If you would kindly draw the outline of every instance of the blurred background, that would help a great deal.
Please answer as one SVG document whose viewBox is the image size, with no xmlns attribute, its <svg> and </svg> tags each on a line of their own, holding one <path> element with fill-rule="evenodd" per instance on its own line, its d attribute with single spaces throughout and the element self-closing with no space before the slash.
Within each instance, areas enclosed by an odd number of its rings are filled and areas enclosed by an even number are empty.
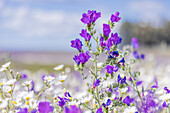
<svg viewBox="0 0 170 113">
<path fill-rule="evenodd" d="M 45 69 L 49 71 L 49 72 L 53 70 L 53 67 L 59 64 L 64 64 L 71 67 L 74 63 L 72 59 L 73 55 L 76 54 L 76 50 L 70 47 L 70 41 L 76 38 L 80 38 L 79 33 L 85 26 L 80 20 L 82 13 L 87 12 L 87 10 L 96 10 L 102 12 L 102 17 L 97 21 L 98 25 L 98 30 L 102 32 L 102 24 L 103 22 L 107 23 L 108 19 L 110 19 L 111 14 L 115 13 L 116 11 L 120 12 L 121 21 L 115 25 L 114 31 L 119 33 L 123 39 L 123 45 L 131 44 L 130 43 L 132 37 L 137 37 L 141 46 L 141 52 L 145 53 L 151 59 L 155 58 L 155 62 L 163 64 L 170 64 L 170 47 L 168 46 L 170 43 L 170 0 L 118 0 L 54 0 L 0 0 L 0 65 L 8 61 L 12 62 L 13 67 L 20 70 L 23 69 L 27 69 L 33 71 L 41 69 Z"/>
</svg>

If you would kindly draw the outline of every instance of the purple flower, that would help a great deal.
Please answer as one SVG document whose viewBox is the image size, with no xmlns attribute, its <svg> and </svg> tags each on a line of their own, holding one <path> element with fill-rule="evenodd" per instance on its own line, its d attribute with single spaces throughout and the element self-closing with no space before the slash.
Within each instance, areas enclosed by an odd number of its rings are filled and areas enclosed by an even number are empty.
<svg viewBox="0 0 170 113">
<path fill-rule="evenodd" d="M 85 52 L 87 53 L 80 52 L 80 54 L 79 55 L 75 55 L 73 58 L 75 62 L 79 65 L 81 62 L 83 64 L 87 62 L 91 56 L 89 55 L 89 51 Z"/>
<path fill-rule="evenodd" d="M 27 79 L 27 75 L 25 74 L 21 74 L 21 80 L 23 80 Z"/>
<path fill-rule="evenodd" d="M 81 21 L 85 24 L 90 25 L 90 24 L 95 22 L 100 16 L 101 18 L 101 13 L 99 12 L 97 12 L 93 10 L 88 10 L 87 14 L 85 13 L 82 14 L 82 16 Z"/>
<path fill-rule="evenodd" d="M 103 37 L 100 37 L 100 45 L 101 47 L 105 46 L 104 39 Z"/>
<path fill-rule="evenodd" d="M 111 40 L 112 40 L 114 45 L 117 45 L 121 43 L 122 39 L 122 38 L 118 36 L 118 33 L 113 34 L 112 32 L 111 36 Z"/>
<path fill-rule="evenodd" d="M 134 58 L 139 59 L 140 59 L 140 57 L 137 51 L 133 51 L 133 54 Z"/>
<path fill-rule="evenodd" d="M 137 81 L 136 84 L 137 86 L 141 85 L 143 81 Z"/>
<path fill-rule="evenodd" d="M 20 111 L 16 113 L 29 113 L 27 108 L 20 108 L 19 107 Z"/>
<path fill-rule="evenodd" d="M 110 31 L 111 33 L 110 25 L 106 24 L 103 24 L 103 34 L 108 37 L 109 37 Z"/>
<path fill-rule="evenodd" d="M 96 113 L 103 113 L 102 108 L 98 108 L 100 109 L 97 109 Z"/>
<path fill-rule="evenodd" d="M 31 110 L 31 113 L 37 113 L 37 111 L 38 110 L 35 109 Z"/>
<path fill-rule="evenodd" d="M 85 38 L 85 41 L 90 41 L 91 37 L 91 36 L 89 33 L 88 34 L 86 29 L 82 29 L 80 35 L 81 37 Z"/>
<path fill-rule="evenodd" d="M 112 102 L 111 99 L 108 99 L 106 103 L 106 106 L 109 106 L 111 103 Z"/>
<path fill-rule="evenodd" d="M 141 59 L 145 60 L 143 59 L 145 59 L 145 55 L 143 54 L 141 54 Z"/>
<path fill-rule="evenodd" d="M 108 38 L 104 44 L 109 48 L 113 46 L 113 41 L 111 37 L 109 38 Z"/>
<path fill-rule="evenodd" d="M 131 44 L 134 49 L 138 49 L 140 45 L 139 46 L 138 39 L 134 37 L 135 38 L 132 38 Z"/>
<path fill-rule="evenodd" d="M 88 51 L 84 54 L 85 53 L 81 52 L 78 57 L 79 62 L 83 64 L 86 63 L 91 56 L 89 55 L 89 51 Z"/>
<path fill-rule="evenodd" d="M 98 86 L 99 86 L 101 81 L 98 79 L 96 79 L 93 85 L 93 89 Z"/>
<path fill-rule="evenodd" d="M 119 12 L 116 12 L 115 15 L 112 14 L 110 19 L 112 23 L 114 22 L 118 22 L 121 18 L 117 16 L 119 16 Z"/>
<path fill-rule="evenodd" d="M 122 79 L 120 76 L 120 75 L 119 73 L 118 78 L 117 80 L 119 84 L 119 81 L 122 85 L 123 83 L 127 84 L 126 81 L 126 77 L 125 75 Z"/>
<path fill-rule="evenodd" d="M 154 95 L 155 94 L 151 91 L 148 91 L 148 94 L 142 98 L 142 100 L 141 104 L 139 103 L 137 103 L 137 107 L 139 111 L 139 112 L 146 113 L 156 113 L 158 109 L 156 109 L 163 106 L 161 105 L 160 107 L 160 101 L 156 102 L 158 101 L 155 101 L 155 99 L 158 100 Z"/>
<path fill-rule="evenodd" d="M 80 109 L 75 105 L 71 105 L 69 109 L 66 105 L 65 108 L 65 113 L 82 113 Z"/>
<path fill-rule="evenodd" d="M 107 73 L 112 74 L 113 72 L 117 72 L 119 68 L 118 69 L 117 65 L 113 66 L 107 65 L 106 67 Z"/>
<path fill-rule="evenodd" d="M 74 55 L 73 59 L 79 66 L 80 62 L 78 59 L 78 55 Z"/>
<path fill-rule="evenodd" d="M 123 67 L 125 62 L 124 58 L 124 56 L 118 63 L 118 64 L 122 63 Z"/>
<path fill-rule="evenodd" d="M 112 74 L 113 72 L 113 70 L 114 66 L 107 65 L 106 67 L 107 73 Z"/>
<path fill-rule="evenodd" d="M 109 58 L 114 58 L 119 56 L 119 55 L 118 51 L 114 51 L 111 53 L 110 54 L 108 57 Z"/>
<path fill-rule="evenodd" d="M 40 102 L 38 106 L 38 111 L 41 113 L 51 113 L 49 112 L 53 111 L 51 105 L 50 107 L 50 103 L 48 102 Z"/>
<path fill-rule="evenodd" d="M 64 98 L 62 98 L 58 96 L 58 99 L 59 97 L 60 101 L 58 101 L 60 107 L 63 107 L 65 104 Z"/>
<path fill-rule="evenodd" d="M 168 107 L 165 101 L 164 101 L 162 105 L 162 107 Z"/>
<path fill-rule="evenodd" d="M 123 102 L 129 106 L 131 102 L 132 103 L 134 100 L 135 99 L 128 97 L 130 96 L 128 96 L 124 98 L 123 101 Z"/>
<path fill-rule="evenodd" d="M 166 94 L 170 93 L 170 90 L 166 87 L 164 87 L 164 89 L 166 92 Z"/>
<path fill-rule="evenodd" d="M 152 88 L 158 88 L 158 81 L 156 79 L 155 83 L 156 84 L 151 87 Z"/>
<path fill-rule="evenodd" d="M 74 39 L 76 40 L 72 40 L 71 43 L 71 47 L 78 49 L 80 52 L 81 50 L 83 45 L 81 41 L 78 39 Z"/>
</svg>

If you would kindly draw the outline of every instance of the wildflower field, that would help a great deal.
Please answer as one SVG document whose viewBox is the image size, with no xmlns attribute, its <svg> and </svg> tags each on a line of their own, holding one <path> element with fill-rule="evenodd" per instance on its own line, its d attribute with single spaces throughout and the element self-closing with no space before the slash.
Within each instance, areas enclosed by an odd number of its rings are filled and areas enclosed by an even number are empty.
<svg viewBox="0 0 170 113">
<path fill-rule="evenodd" d="M 103 29 L 99 31 L 96 27 L 96 21 L 101 18 L 101 12 L 93 10 L 88 10 L 87 12 L 82 14 L 81 21 L 84 26 L 80 33 L 75 33 L 79 36 L 71 41 L 69 46 L 77 51 L 72 57 L 72 59 L 67 62 L 66 58 L 67 65 L 60 64 L 58 65 L 49 65 L 47 71 L 43 70 L 36 72 L 36 69 L 45 68 L 41 65 L 33 66 L 29 65 L 24 67 L 24 65 L 19 66 L 23 68 L 17 69 L 13 68 L 15 64 L 11 61 L 4 63 L 0 69 L 0 113 L 170 113 L 170 65 L 168 65 L 168 58 L 160 61 L 159 57 L 155 58 L 153 54 L 149 54 L 149 51 L 141 48 L 137 37 L 133 37 L 130 44 L 126 45 L 122 48 L 118 48 L 124 38 L 117 33 L 113 29 L 121 19 L 118 12 L 116 12 L 109 17 L 108 22 L 103 23 Z M 30 68 L 35 71 L 29 71 Z M 22 69 L 28 67 L 29 69 Z"/>
</svg>

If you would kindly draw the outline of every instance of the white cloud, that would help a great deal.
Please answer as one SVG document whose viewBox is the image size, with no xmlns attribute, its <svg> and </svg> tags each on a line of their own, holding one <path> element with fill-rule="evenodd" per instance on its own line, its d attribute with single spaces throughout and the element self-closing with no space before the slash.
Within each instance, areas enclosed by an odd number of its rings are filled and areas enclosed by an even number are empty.
<svg viewBox="0 0 170 113">
<path fill-rule="evenodd" d="M 161 21 L 163 18 L 161 16 L 162 13 L 166 12 L 164 8 L 163 4 L 160 3 L 162 2 L 150 1 L 132 1 L 134 2 L 130 2 L 129 7 L 132 11 L 137 13 L 136 17 L 137 15 L 140 19 L 140 21 L 148 22 L 156 26 L 158 26 L 161 22 Z"/>
<path fill-rule="evenodd" d="M 32 9 L 24 7 L 13 8 L 11 7 L 6 7 L 0 12 L 2 17 L 5 19 L 2 21 L 1 22 L 1 27 L 3 27 L 6 29 L 15 31 L 25 36 L 26 37 L 37 37 L 55 35 L 57 34 L 58 36 L 63 35 L 69 35 L 70 33 L 74 33 L 76 29 L 77 29 L 80 27 L 80 23 L 79 21 L 80 15 L 79 15 L 75 13 L 69 13 L 62 11 L 57 11 L 59 10 L 53 11 L 49 11 L 37 9 Z"/>
</svg>

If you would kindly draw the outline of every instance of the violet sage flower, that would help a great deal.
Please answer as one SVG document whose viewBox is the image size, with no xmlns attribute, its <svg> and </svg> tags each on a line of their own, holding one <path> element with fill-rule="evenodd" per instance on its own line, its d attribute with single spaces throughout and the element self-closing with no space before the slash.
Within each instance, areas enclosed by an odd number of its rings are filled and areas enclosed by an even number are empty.
<svg viewBox="0 0 170 113">
<path fill-rule="evenodd" d="M 135 38 L 132 38 L 131 44 L 134 49 L 138 49 L 140 45 L 139 46 L 138 39 L 134 37 Z"/>
<path fill-rule="evenodd" d="M 82 16 L 81 21 L 85 24 L 89 25 L 93 23 L 100 17 L 101 17 L 101 12 L 98 12 L 94 10 L 88 10 L 88 12 L 87 13 L 83 13 Z"/>
<path fill-rule="evenodd" d="M 72 40 L 71 43 L 71 47 L 78 49 L 80 52 L 81 50 L 83 45 L 81 41 L 78 39 L 74 39 L 76 40 Z"/>
<path fill-rule="evenodd" d="M 98 79 L 96 79 L 93 85 L 93 89 L 98 86 L 99 86 L 101 81 Z"/>
<path fill-rule="evenodd" d="M 84 41 L 90 41 L 91 37 L 91 36 L 87 31 L 86 29 L 82 29 L 80 35 L 82 37 L 86 40 Z"/>
<path fill-rule="evenodd" d="M 110 25 L 106 24 L 103 24 L 103 34 L 108 37 L 109 37 L 110 31 L 111 33 Z"/>
<path fill-rule="evenodd" d="M 41 113 L 50 113 L 52 111 L 52 107 L 51 107 L 49 102 L 40 102 L 38 106 L 38 111 Z"/>
<path fill-rule="evenodd" d="M 131 96 L 128 96 L 124 98 L 123 101 L 123 102 L 129 106 L 130 104 L 131 103 L 135 100 L 132 98 L 129 97 Z"/>
<path fill-rule="evenodd" d="M 119 12 L 118 11 L 114 14 L 116 15 L 112 14 L 110 19 L 113 24 L 113 22 L 117 22 L 122 18 L 120 17 L 119 16 Z"/>
<path fill-rule="evenodd" d="M 102 108 L 98 108 L 96 112 L 97 113 L 103 113 Z"/>
</svg>

